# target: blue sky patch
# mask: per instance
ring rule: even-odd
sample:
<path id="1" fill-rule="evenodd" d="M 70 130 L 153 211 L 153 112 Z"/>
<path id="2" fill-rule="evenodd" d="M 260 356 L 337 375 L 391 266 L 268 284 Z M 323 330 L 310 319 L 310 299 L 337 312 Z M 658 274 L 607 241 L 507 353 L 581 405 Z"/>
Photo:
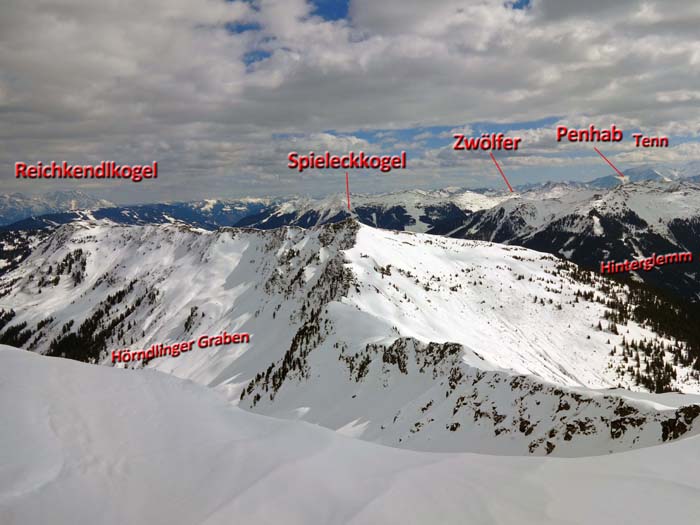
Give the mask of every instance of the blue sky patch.
<path id="1" fill-rule="evenodd" d="M 349 0 L 311 0 L 310 2 L 314 7 L 313 14 L 321 17 L 329 21 L 333 21 L 348 18 Z"/>
<path id="2" fill-rule="evenodd" d="M 270 57 L 272 54 L 271 52 L 263 50 L 253 50 L 246 53 L 243 57 L 243 62 L 248 66 L 266 59 Z"/>
<path id="3" fill-rule="evenodd" d="M 530 0 L 516 0 L 514 1 L 508 2 L 507 1 L 506 6 L 512 8 L 512 9 L 521 10 L 528 8 L 531 4 Z"/>
<path id="4" fill-rule="evenodd" d="M 230 33 L 238 34 L 243 33 L 247 31 L 256 31 L 261 29 L 261 25 L 257 23 L 247 23 L 231 22 L 224 25 Z"/>

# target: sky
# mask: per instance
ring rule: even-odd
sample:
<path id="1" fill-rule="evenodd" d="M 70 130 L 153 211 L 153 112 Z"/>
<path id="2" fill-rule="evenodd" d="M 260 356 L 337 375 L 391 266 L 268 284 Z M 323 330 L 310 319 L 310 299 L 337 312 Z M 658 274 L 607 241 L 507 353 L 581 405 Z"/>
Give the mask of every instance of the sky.
<path id="1" fill-rule="evenodd" d="M 286 167 L 289 151 L 345 153 L 352 150 L 386 154 L 408 151 L 407 171 L 350 173 L 353 191 L 392 191 L 411 188 L 468 187 L 502 187 L 503 181 L 487 155 L 452 151 L 453 133 L 501 132 L 522 138 L 521 150 L 496 154 L 513 185 L 550 180 L 589 180 L 612 172 L 590 145 L 556 143 L 553 135 L 557 125 L 576 127 L 616 125 L 625 130 L 625 143 L 598 146 L 621 169 L 650 164 L 671 165 L 700 160 L 700 3 L 695 0 L 589 0 L 482 0 L 429 2 L 422 0 L 249 0 L 4 0 L 0 20 L 0 173 L 3 191 L 29 193 L 78 188 L 120 203 L 291 194 L 319 195 L 344 191 L 344 172 L 309 170 L 301 174 Z M 127 165 L 159 161 L 159 179 L 136 184 L 124 181 L 18 180 L 14 174 L 14 163 L 52 160 L 88 164 L 110 159 Z M 669 136 L 669 149 L 635 149 L 631 133 Z"/>

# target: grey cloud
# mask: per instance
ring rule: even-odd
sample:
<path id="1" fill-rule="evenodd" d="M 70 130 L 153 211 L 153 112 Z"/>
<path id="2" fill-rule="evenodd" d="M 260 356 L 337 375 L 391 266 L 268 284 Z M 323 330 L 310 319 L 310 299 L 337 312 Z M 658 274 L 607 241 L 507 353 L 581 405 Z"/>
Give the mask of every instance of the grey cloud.
<path id="1" fill-rule="evenodd" d="M 478 121 L 515 122 L 557 115 L 573 121 L 583 115 L 601 125 L 613 118 L 655 132 L 697 135 L 700 118 L 700 45 L 693 27 L 700 21 L 697 1 L 668 2 L 537 0 L 525 11 L 508 9 L 501 0 L 449 1 L 444 2 L 352 0 L 349 20 L 329 22 L 314 15 L 304 0 L 262 0 L 251 3 L 210 0 L 147 0 L 120 2 L 109 0 L 5 0 L 0 21 L 0 172 L 13 191 L 27 186 L 11 178 L 14 161 L 60 159 L 83 163 L 104 158 L 127 162 L 146 162 L 158 157 L 169 177 L 139 192 L 140 198 L 171 198 L 192 192 L 230 195 L 239 192 L 275 193 L 325 189 L 322 177 L 314 181 L 292 177 L 286 168 L 287 148 L 306 150 L 325 146 L 345 148 L 356 130 L 393 129 L 431 125 L 455 127 Z M 437 183 L 454 179 L 457 161 L 449 150 L 416 159 L 410 176 L 378 179 L 377 185 Z M 554 152 L 546 133 L 532 132 L 532 150 L 521 155 L 542 158 Z M 261 30 L 234 34 L 224 28 L 229 22 L 259 23 Z M 246 53 L 263 47 L 272 56 L 249 66 L 243 62 Z M 295 144 L 272 137 L 291 133 L 298 137 Z M 331 128 L 339 137 L 325 134 Z"/>

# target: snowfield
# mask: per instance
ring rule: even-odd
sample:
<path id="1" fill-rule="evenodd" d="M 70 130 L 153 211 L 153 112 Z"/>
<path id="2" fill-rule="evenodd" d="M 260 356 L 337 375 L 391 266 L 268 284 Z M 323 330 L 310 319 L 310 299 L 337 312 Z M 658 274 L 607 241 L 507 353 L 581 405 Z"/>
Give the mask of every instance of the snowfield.
<path id="1" fill-rule="evenodd" d="M 179 226 L 119 226 L 103 221 L 88 221 L 63 226 L 37 246 L 21 267 L 0 278 L 0 308 L 10 319 L 3 330 L 27 348 L 40 353 L 111 365 L 110 351 L 190 340 L 227 331 L 251 333 L 251 344 L 202 349 L 149 361 L 146 366 L 217 389 L 243 409 L 284 419 L 300 419 L 373 443 L 431 452 L 473 452 L 518 455 L 587 456 L 654 445 L 698 433 L 700 408 L 692 402 L 668 404 L 657 395 L 651 400 L 631 398 L 606 390 L 619 386 L 644 392 L 631 373 L 632 352 L 621 354 L 624 341 L 645 341 L 656 346 L 674 375 L 673 386 L 688 394 L 698 393 L 698 374 L 670 354 L 680 344 L 632 320 L 616 323 L 607 320 L 611 302 L 626 301 L 627 288 L 554 257 L 522 248 L 371 228 L 352 221 L 311 229 L 285 228 L 270 231 L 227 229 L 211 232 Z"/>
<path id="2" fill-rule="evenodd" d="M 571 459 L 423 453 L 385 447 L 357 440 L 303 422 L 278 420 L 246 412 L 230 405 L 216 391 L 151 370 L 126 370 L 93 366 L 4 347 L 0 349 L 0 418 L 0 521 L 3 525 L 54 524 L 155 524 L 209 525 L 239 523 L 336 524 L 400 523 L 405 524 L 617 524 L 695 524 L 700 511 L 700 437 L 688 438 L 672 444 L 606 456 Z"/>

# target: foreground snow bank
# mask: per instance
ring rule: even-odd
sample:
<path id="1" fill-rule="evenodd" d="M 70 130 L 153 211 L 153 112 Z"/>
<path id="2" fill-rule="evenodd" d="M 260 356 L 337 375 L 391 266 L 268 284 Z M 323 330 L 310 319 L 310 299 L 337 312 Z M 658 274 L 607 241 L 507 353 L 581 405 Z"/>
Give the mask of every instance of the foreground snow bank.
<path id="1" fill-rule="evenodd" d="M 215 391 L 150 370 L 133 371 L 92 366 L 0 346 L 0 524 L 150 523 L 190 524 L 271 523 L 570 523 L 695 523 L 700 511 L 700 440 L 694 437 L 672 444 L 609 456 L 575 459 L 500 457 L 471 454 L 430 454 L 393 449 L 349 438 L 301 422 L 276 420 L 233 408 Z"/>

